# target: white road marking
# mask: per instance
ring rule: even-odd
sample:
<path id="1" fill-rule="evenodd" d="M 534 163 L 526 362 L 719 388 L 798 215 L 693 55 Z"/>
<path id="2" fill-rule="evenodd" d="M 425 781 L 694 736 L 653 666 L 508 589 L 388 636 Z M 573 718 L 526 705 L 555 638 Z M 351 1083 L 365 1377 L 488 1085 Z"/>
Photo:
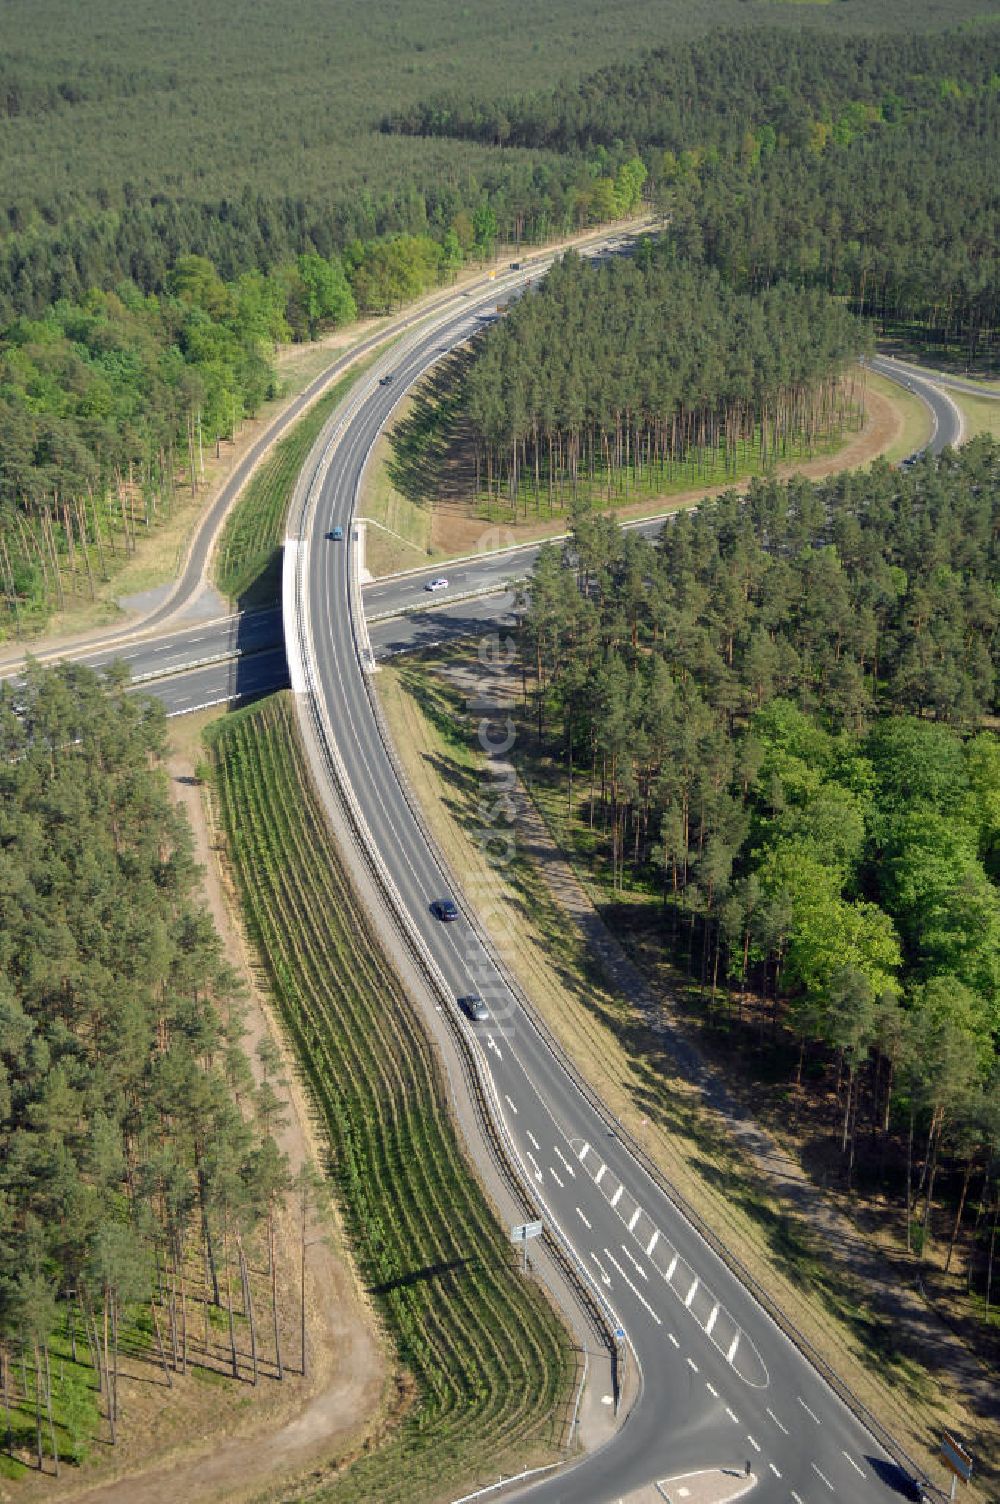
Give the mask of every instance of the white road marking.
<path id="1" fill-rule="evenodd" d="M 611 1281 L 610 1277 L 601 1264 L 596 1254 L 591 1251 L 591 1256 L 598 1268 L 602 1281 L 606 1285 L 610 1285 Z"/>
<path id="2" fill-rule="evenodd" d="M 712 1331 L 716 1322 L 720 1308 L 717 1302 L 711 1312 L 705 1327 L 705 1331 L 706 1335 L 711 1336 Z"/>
<path id="3" fill-rule="evenodd" d="M 648 1282 L 648 1275 L 644 1269 L 633 1256 L 625 1244 L 621 1244 L 622 1251 L 626 1257 L 640 1276 L 642 1278 Z"/>
<path id="4" fill-rule="evenodd" d="M 700 1283 L 699 1277 L 695 1276 L 685 1299 L 684 1304 L 689 1309 Z"/>
<path id="5" fill-rule="evenodd" d="M 835 1492 L 834 1487 L 821 1471 L 815 1463 L 810 1463 L 812 1469 L 831 1492 Z"/>
<path id="6" fill-rule="evenodd" d="M 680 1345 L 678 1340 L 673 1333 L 668 1333 L 669 1339 L 675 1348 L 679 1348 Z"/>
<path id="7" fill-rule="evenodd" d="M 610 1201 L 611 1208 L 615 1208 L 623 1195 L 624 1188 L 622 1184 L 619 1184 Z"/>
<path id="8" fill-rule="evenodd" d="M 863 1477 L 865 1476 L 863 1469 L 859 1466 L 849 1454 L 844 1449 L 843 1454 L 853 1468 Z"/>
<path id="9" fill-rule="evenodd" d="M 729 1417 L 733 1422 L 738 1424 L 739 1422 L 737 1415 L 728 1407 L 726 1407 L 726 1412 Z"/>
<path id="10" fill-rule="evenodd" d="M 576 1207 L 577 1214 L 588 1230 L 591 1230 L 591 1224 L 583 1212 L 579 1207 Z"/>
<path id="11" fill-rule="evenodd" d="M 715 1399 L 719 1398 L 718 1392 L 710 1382 L 706 1381 L 706 1387 L 708 1391 Z"/>
<path id="12" fill-rule="evenodd" d="M 500 1050 L 492 1036 L 488 1036 L 487 1041 L 488 1046 L 497 1056 L 497 1058 L 502 1060 L 502 1055 Z"/>
<path id="13" fill-rule="evenodd" d="M 804 1504 L 801 1498 L 795 1491 L 791 1491 L 791 1497 L 795 1504 Z"/>
<path id="14" fill-rule="evenodd" d="M 538 1142 L 530 1131 L 527 1131 L 527 1137 L 535 1150 L 540 1152 L 540 1146 Z"/>
<path id="15" fill-rule="evenodd" d="M 818 1426 L 820 1423 L 819 1419 L 806 1403 L 801 1397 L 797 1397 L 798 1402 Z"/>
<path id="16" fill-rule="evenodd" d="M 606 1164 L 602 1163 L 594 1178 L 595 1185 L 599 1185 L 606 1172 L 607 1168 Z"/>
<path id="17" fill-rule="evenodd" d="M 552 1167 L 549 1167 L 549 1172 L 556 1184 L 560 1189 L 564 1188 L 564 1182 L 559 1177 Z"/>
<path id="18" fill-rule="evenodd" d="M 655 1229 L 646 1248 L 647 1257 L 651 1255 L 660 1235 L 659 1229 Z"/>
<path id="19" fill-rule="evenodd" d="M 686 1361 L 688 1365 L 695 1373 L 699 1372 L 698 1365 L 689 1357 L 687 1357 Z"/>
<path id="20" fill-rule="evenodd" d="M 669 1284 L 673 1274 L 677 1264 L 679 1256 L 675 1253 L 667 1271 L 666 1270 L 665 1278 Z"/>
<path id="21" fill-rule="evenodd" d="M 575 1169 L 569 1163 L 558 1147 L 554 1145 L 554 1152 L 560 1160 L 569 1176 L 575 1179 Z"/>
<path id="22" fill-rule="evenodd" d="M 775 1476 L 780 1479 L 782 1475 L 773 1462 L 769 1462 L 769 1466 Z"/>
<path id="23" fill-rule="evenodd" d="M 505 1094 L 505 1098 L 512 1112 L 517 1115 L 518 1111 L 517 1107 L 509 1095 Z"/>
<path id="24" fill-rule="evenodd" d="M 783 1434 L 788 1435 L 789 1433 L 787 1429 L 770 1408 L 771 1407 L 766 1407 L 767 1413 L 774 1422 L 783 1433 Z"/>
<path id="25" fill-rule="evenodd" d="M 639 1218 L 642 1214 L 641 1208 L 637 1206 L 628 1224 L 628 1229 L 629 1233 L 632 1233 Z"/>
<path id="26" fill-rule="evenodd" d="M 727 1361 L 732 1365 L 739 1344 L 740 1334 L 738 1330 L 728 1350 L 727 1357 Z"/>
<path id="27" fill-rule="evenodd" d="M 662 1324 L 660 1316 L 655 1311 L 608 1249 L 604 1248 L 604 1252 L 606 1256 L 643 1306 L 658 1325 Z"/>
<path id="28" fill-rule="evenodd" d="M 527 1156 L 533 1166 L 535 1177 L 540 1182 L 543 1178 L 542 1172 L 537 1162 L 532 1154 L 528 1153 Z"/>
<path id="29" fill-rule="evenodd" d="M 759 1453 L 761 1450 L 760 1446 L 753 1436 L 747 1433 L 747 1439 L 751 1446 Z"/>
<path id="30" fill-rule="evenodd" d="M 579 1152 L 579 1157 L 582 1163 L 590 1151 L 590 1146 L 588 1143 L 584 1142 Z"/>

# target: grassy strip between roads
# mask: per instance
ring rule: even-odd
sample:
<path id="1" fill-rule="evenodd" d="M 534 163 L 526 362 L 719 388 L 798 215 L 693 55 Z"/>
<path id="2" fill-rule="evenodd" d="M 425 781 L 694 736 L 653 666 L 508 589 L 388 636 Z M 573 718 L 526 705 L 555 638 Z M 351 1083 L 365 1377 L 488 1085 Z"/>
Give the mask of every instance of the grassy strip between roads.
<path id="1" fill-rule="evenodd" d="M 215 724 L 208 733 L 230 852 L 253 939 L 266 966 L 273 992 L 330 1144 L 330 1166 L 363 1275 L 416 1385 L 416 1396 L 400 1426 L 384 1446 L 360 1459 L 315 1497 L 338 1502 L 437 1501 L 483 1479 L 494 1481 L 500 1465 L 524 1466 L 550 1458 L 561 1438 L 576 1367 L 566 1333 L 537 1287 L 521 1278 L 501 1229 L 463 1156 L 444 1103 L 444 1083 L 428 1038 L 379 945 L 342 865 L 311 787 L 287 695 L 279 695 Z"/>
<path id="2" fill-rule="evenodd" d="M 640 1018 L 626 996 L 609 985 L 548 885 L 533 847 L 537 834 L 522 827 L 511 861 L 493 864 L 472 833 L 481 828 L 485 762 L 476 735 L 479 714 L 465 711 L 466 697 L 499 690 L 479 666 L 474 643 L 435 650 L 435 663 L 415 656 L 382 667 L 376 683 L 391 733 L 413 789 L 449 863 L 480 896 L 493 939 L 566 1052 L 670 1180 L 724 1240 L 872 1412 L 880 1417 L 902 1444 L 933 1473 L 939 1469 L 932 1446 L 942 1425 L 960 1435 L 981 1434 L 982 1426 L 946 1374 L 932 1374 L 900 1348 L 892 1325 L 878 1310 L 865 1287 L 835 1260 L 804 1218 L 778 1200 L 751 1162 L 737 1152 L 721 1121 L 702 1107 L 698 1092 L 684 1079 L 658 1033 Z M 973 1486 L 969 1499 L 986 1497 Z"/>
<path id="3" fill-rule="evenodd" d="M 221 592 L 244 607 L 273 603 L 280 591 L 281 549 L 288 506 L 300 472 L 311 449 L 332 411 L 384 351 L 380 350 L 348 371 L 317 401 L 272 450 L 252 476 L 227 521 L 220 540 L 214 566 L 215 580 Z"/>

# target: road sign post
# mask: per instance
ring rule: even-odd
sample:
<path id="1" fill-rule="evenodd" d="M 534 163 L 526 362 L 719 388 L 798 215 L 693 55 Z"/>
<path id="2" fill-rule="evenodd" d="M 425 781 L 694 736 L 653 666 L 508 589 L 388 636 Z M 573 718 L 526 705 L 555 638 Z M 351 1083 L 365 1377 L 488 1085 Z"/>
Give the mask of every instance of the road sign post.
<path id="1" fill-rule="evenodd" d="M 952 1474 L 952 1481 L 950 1499 L 955 1500 L 957 1481 L 960 1477 L 964 1483 L 970 1481 L 973 1469 L 973 1459 L 962 1443 L 946 1432 L 940 1448 L 942 1458 Z"/>
<path id="2" fill-rule="evenodd" d="M 523 1253 L 523 1271 L 527 1271 L 527 1245 L 529 1240 L 541 1236 L 543 1231 L 543 1222 L 539 1220 L 524 1224 L 515 1225 L 511 1227 L 510 1238 L 512 1243 L 522 1245 Z"/>

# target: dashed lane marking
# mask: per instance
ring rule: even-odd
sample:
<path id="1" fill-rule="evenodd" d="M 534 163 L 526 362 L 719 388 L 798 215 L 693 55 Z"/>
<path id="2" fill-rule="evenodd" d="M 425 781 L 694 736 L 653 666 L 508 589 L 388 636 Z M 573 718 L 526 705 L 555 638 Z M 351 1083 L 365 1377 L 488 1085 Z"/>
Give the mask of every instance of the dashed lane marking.
<path id="1" fill-rule="evenodd" d="M 512 1112 L 517 1115 L 518 1111 L 517 1107 L 509 1095 L 505 1094 L 505 1099 Z"/>
<path id="2" fill-rule="evenodd" d="M 575 1170 L 570 1164 L 557 1146 L 554 1146 L 554 1152 L 571 1178 L 575 1178 Z"/>
<path id="3" fill-rule="evenodd" d="M 852 1467 L 854 1468 L 856 1472 L 863 1477 L 865 1476 L 863 1469 L 859 1466 L 849 1454 L 844 1449 L 843 1454 Z"/>
<path id="4" fill-rule="evenodd" d="M 583 1212 L 579 1207 L 576 1207 L 577 1214 L 588 1230 L 591 1230 L 591 1224 Z"/>
<path id="5" fill-rule="evenodd" d="M 533 1167 L 535 1177 L 538 1181 L 542 1181 L 543 1175 L 539 1166 L 533 1155 L 529 1153 L 527 1156 Z"/>
<path id="6" fill-rule="evenodd" d="M 535 1150 L 540 1152 L 540 1146 L 538 1142 L 530 1131 L 527 1131 L 527 1137 Z"/>
<path id="7" fill-rule="evenodd" d="M 718 1400 L 719 1396 L 718 1392 L 710 1382 L 706 1381 L 706 1388 L 713 1397 Z"/>
<path id="8" fill-rule="evenodd" d="M 595 1253 L 591 1250 L 591 1256 L 598 1268 L 602 1281 L 606 1285 L 610 1285 L 611 1281 L 610 1277 Z"/>
<path id="9" fill-rule="evenodd" d="M 764 1388 L 770 1383 L 766 1366 L 756 1347 L 731 1314 L 667 1237 L 653 1224 L 650 1215 L 638 1202 L 637 1198 L 590 1144 L 580 1139 L 572 1139 L 570 1145 L 577 1161 L 584 1165 L 627 1231 L 652 1264 L 654 1270 L 671 1288 L 672 1292 L 742 1381 L 751 1387 Z M 650 1277 L 622 1242 L 622 1251 L 650 1289 Z"/>
<path id="10" fill-rule="evenodd" d="M 662 1324 L 660 1316 L 656 1312 L 609 1250 L 605 1247 L 604 1251 L 605 1255 L 658 1326 Z"/>
<path id="11" fill-rule="evenodd" d="M 772 1420 L 785 1435 L 789 1434 L 787 1429 L 775 1414 L 769 1407 L 766 1407 L 767 1413 Z"/>
<path id="12" fill-rule="evenodd" d="M 802 1398 L 798 1396 L 798 1402 L 815 1423 L 819 1426 L 820 1422 L 819 1419 Z"/>
<path id="13" fill-rule="evenodd" d="M 668 1333 L 669 1339 L 674 1347 L 678 1349 L 680 1345 L 679 1341 L 673 1333 Z"/>
<path id="14" fill-rule="evenodd" d="M 739 1422 L 738 1416 L 734 1413 L 732 1409 L 727 1406 L 726 1408 L 726 1412 L 732 1422 L 738 1424 Z"/>
<path id="15" fill-rule="evenodd" d="M 549 1173 L 556 1184 L 560 1189 L 564 1188 L 564 1183 L 551 1166 L 549 1168 Z"/>
<path id="16" fill-rule="evenodd" d="M 776 1477 L 780 1479 L 782 1474 L 780 1472 L 773 1462 L 769 1462 L 769 1466 L 771 1470 Z"/>
<path id="17" fill-rule="evenodd" d="M 835 1492 L 834 1487 L 818 1467 L 815 1463 L 810 1463 L 812 1469 L 831 1492 Z"/>
<path id="18" fill-rule="evenodd" d="M 642 1279 L 648 1282 L 648 1276 L 644 1268 L 638 1262 L 625 1245 L 620 1244 L 622 1251 L 633 1267 Z"/>
<path id="19" fill-rule="evenodd" d="M 695 1373 L 699 1372 L 698 1365 L 689 1357 L 687 1357 L 686 1361 L 688 1365 Z"/>
<path id="20" fill-rule="evenodd" d="M 761 1450 L 760 1444 L 756 1440 L 751 1434 L 747 1433 L 747 1439 L 751 1446 L 759 1453 Z"/>

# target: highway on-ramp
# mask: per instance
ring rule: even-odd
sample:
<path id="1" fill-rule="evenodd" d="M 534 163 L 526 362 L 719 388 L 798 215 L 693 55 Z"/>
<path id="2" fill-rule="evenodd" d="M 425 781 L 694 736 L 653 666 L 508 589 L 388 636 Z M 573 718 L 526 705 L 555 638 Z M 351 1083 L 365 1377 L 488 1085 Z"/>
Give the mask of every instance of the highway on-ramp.
<path id="1" fill-rule="evenodd" d="M 605 1448 L 530 1491 L 540 1503 L 605 1504 L 650 1481 L 705 1467 L 752 1465 L 754 1500 L 811 1504 L 839 1499 L 862 1503 L 899 1499 L 901 1476 L 881 1446 L 750 1292 L 731 1258 L 720 1257 L 638 1160 L 598 1101 L 577 1082 L 533 1019 L 456 891 L 463 912 L 454 924 L 436 920 L 430 906 L 451 889 L 404 791 L 375 715 L 361 658 L 368 658 L 359 589 L 351 582 L 352 545 L 328 539 L 333 525 L 349 531 L 362 471 L 376 437 L 403 391 L 438 358 L 440 350 L 468 338 L 482 309 L 472 308 L 401 352 L 391 388 L 365 381 L 327 447 L 285 543 L 285 624 L 293 686 L 303 702 L 313 693 L 368 838 L 457 1009 L 457 998 L 475 992 L 487 1001 L 491 1018 L 471 1028 L 536 1212 L 569 1247 L 615 1327 L 622 1329 L 641 1374 L 641 1391 L 620 1433 Z M 483 667 L 483 696 L 470 710 L 469 731 L 493 754 L 483 781 L 487 803 L 502 782 L 511 728 Z M 484 827 L 483 842 L 501 859 L 511 828 Z"/>

